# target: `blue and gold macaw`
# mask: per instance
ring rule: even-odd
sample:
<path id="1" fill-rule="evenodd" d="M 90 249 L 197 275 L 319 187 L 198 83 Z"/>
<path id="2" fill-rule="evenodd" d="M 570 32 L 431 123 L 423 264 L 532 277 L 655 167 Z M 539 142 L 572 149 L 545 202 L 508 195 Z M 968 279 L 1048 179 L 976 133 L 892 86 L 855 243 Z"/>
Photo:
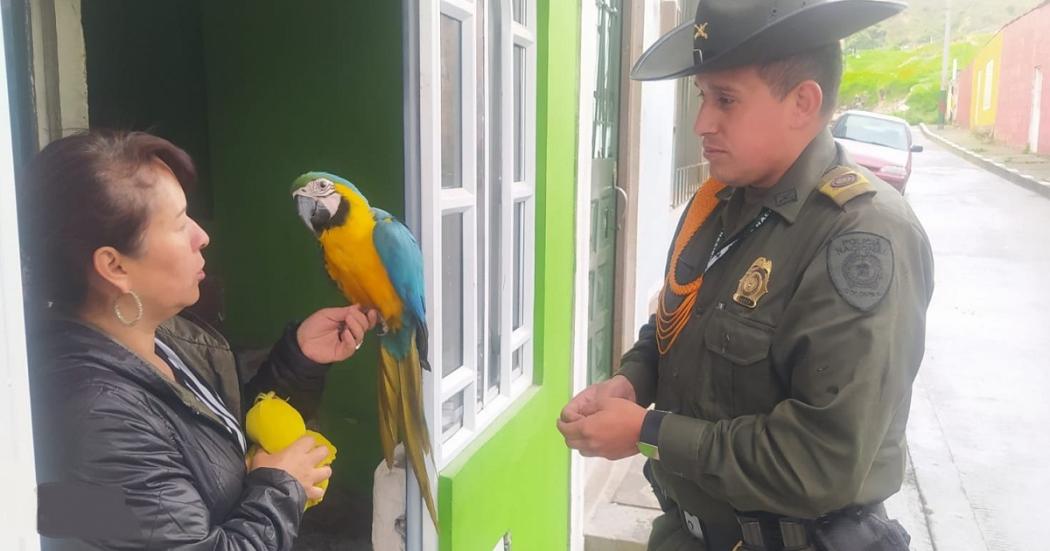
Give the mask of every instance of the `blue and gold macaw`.
<path id="1" fill-rule="evenodd" d="M 295 180 L 291 189 L 299 215 L 320 242 L 327 272 L 350 302 L 379 311 L 385 328 L 380 337 L 380 373 L 378 377 L 378 405 L 380 440 L 388 466 L 392 466 L 395 446 L 402 441 L 432 519 L 437 524 L 437 514 L 430 488 L 425 459 L 431 450 L 423 407 L 422 369 L 430 369 L 427 360 L 427 333 L 425 310 L 423 264 L 420 248 L 411 232 L 389 213 L 371 206 L 358 188 L 344 178 L 324 172 L 308 172 Z"/>

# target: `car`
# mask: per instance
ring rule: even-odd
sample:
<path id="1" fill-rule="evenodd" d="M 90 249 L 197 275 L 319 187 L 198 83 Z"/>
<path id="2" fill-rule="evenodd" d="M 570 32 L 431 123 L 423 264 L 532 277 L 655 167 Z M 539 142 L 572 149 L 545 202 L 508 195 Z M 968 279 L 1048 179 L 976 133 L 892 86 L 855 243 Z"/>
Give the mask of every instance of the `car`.
<path id="1" fill-rule="evenodd" d="M 837 142 L 842 145 L 854 162 L 866 168 L 903 194 L 910 176 L 912 167 L 912 154 L 924 151 L 922 146 L 913 144 L 910 126 L 906 121 L 900 118 L 864 111 L 850 110 L 841 114 L 832 125 L 831 131 Z"/>

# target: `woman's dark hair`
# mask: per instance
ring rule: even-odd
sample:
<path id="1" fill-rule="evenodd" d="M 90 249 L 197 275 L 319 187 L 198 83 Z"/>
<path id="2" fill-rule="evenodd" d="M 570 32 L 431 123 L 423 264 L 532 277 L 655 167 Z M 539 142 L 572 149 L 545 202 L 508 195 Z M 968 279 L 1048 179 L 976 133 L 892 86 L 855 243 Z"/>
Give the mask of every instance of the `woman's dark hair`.
<path id="1" fill-rule="evenodd" d="M 169 168 L 183 189 L 189 189 L 196 181 L 196 170 L 188 154 L 165 139 L 143 132 L 92 130 L 59 139 L 46 146 L 28 165 L 20 190 L 25 276 L 29 299 L 39 308 L 51 304 L 67 309 L 81 306 L 87 291 L 87 270 L 97 249 L 109 245 L 124 254 L 133 255 L 139 252 L 147 225 L 153 188 L 157 185 L 157 162 Z"/>

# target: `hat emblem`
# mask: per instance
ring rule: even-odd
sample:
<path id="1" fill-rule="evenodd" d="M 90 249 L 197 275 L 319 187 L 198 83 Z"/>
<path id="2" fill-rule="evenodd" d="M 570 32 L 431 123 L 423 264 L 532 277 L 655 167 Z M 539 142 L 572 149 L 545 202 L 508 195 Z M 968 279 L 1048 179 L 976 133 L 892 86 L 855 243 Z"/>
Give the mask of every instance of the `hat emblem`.
<path id="1" fill-rule="evenodd" d="M 700 25 L 694 25 L 694 40 L 702 39 L 707 40 L 709 37 L 707 30 L 709 24 L 710 23 L 706 22 Z"/>

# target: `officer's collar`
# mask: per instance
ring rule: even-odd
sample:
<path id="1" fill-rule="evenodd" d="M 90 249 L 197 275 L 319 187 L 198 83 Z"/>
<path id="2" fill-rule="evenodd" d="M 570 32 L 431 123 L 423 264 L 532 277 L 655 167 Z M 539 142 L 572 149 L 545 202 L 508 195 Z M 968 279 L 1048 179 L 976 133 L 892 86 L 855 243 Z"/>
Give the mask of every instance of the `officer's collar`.
<path id="1" fill-rule="evenodd" d="M 835 142 L 829 130 L 825 129 L 814 138 L 776 185 L 764 192 L 761 202 L 762 206 L 775 212 L 790 224 L 794 222 L 799 212 L 809 196 L 819 185 L 823 176 L 834 163 L 837 153 Z M 727 188 L 718 193 L 719 199 L 725 201 L 732 197 L 734 193 L 745 193 L 743 188 Z"/>

